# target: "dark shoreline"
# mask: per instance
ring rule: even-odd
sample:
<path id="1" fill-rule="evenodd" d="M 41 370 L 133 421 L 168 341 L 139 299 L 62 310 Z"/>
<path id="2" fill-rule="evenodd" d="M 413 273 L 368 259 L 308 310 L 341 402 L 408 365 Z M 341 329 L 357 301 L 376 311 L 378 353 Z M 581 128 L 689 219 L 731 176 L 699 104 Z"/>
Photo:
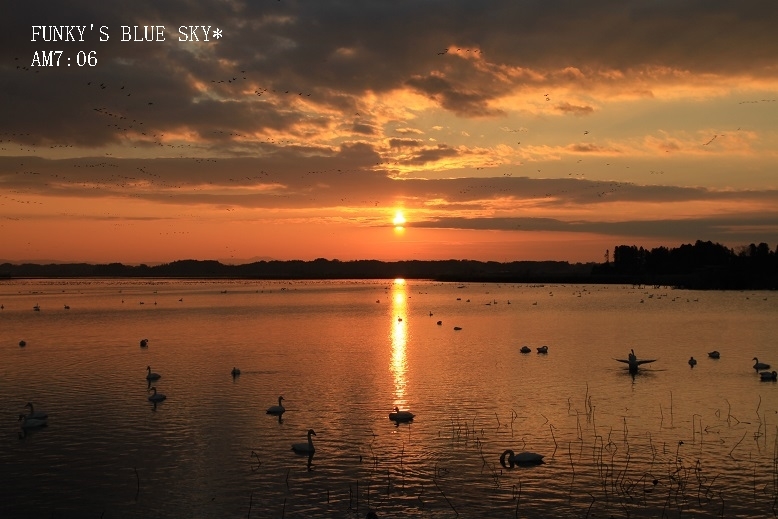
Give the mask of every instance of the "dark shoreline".
<path id="1" fill-rule="evenodd" d="M 663 263 L 660 268 L 652 267 L 643 254 L 640 262 L 627 262 L 617 248 L 614 261 L 605 263 L 571 263 L 560 261 L 485 262 L 468 260 L 408 261 L 385 262 L 374 260 L 345 261 L 318 259 L 311 261 L 262 261 L 241 265 L 228 265 L 212 260 L 183 260 L 157 265 L 92 264 L 84 263 L 19 264 L 7 263 L 0 265 L 0 281 L 18 279 L 49 279 L 110 278 L 151 279 L 156 278 L 191 279 L 302 280 L 368 279 L 422 279 L 444 282 L 515 283 L 538 284 L 552 283 L 583 284 L 627 284 L 649 286 L 664 286 L 686 289 L 741 290 L 778 290 L 778 255 L 771 253 L 757 264 L 755 258 L 735 256 L 726 264 L 709 260 L 677 264 Z"/>

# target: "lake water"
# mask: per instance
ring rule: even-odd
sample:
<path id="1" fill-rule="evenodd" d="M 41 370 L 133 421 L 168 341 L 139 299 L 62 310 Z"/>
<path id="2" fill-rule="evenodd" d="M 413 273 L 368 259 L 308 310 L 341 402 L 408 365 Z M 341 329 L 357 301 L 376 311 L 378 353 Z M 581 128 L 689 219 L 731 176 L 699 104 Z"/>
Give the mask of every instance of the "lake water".
<path id="1" fill-rule="evenodd" d="M 771 292 L 699 292 L 631 286 L 444 284 L 414 280 L 350 281 L 14 280 L 0 283 L 0 517 L 363 517 L 371 507 L 382 517 L 769 517 L 778 510 L 778 384 L 759 381 L 752 358 L 777 364 L 778 296 Z M 19 416 L 28 401 L 49 413 L 48 425 L 19 438 Z M 507 449 L 545 454 L 543 465 L 502 468 L 499 456 Z M 658 359 L 633 376 L 615 358 L 625 359 L 632 348 L 639 358 Z M 163 376 L 153 385 L 168 398 L 156 406 L 148 401 L 147 366 Z M 316 452 L 312 458 L 292 452 L 291 443 L 303 442 L 312 427 Z M 394 406 L 416 413 L 414 422 L 396 425 L 387 418 Z M 264 412 L 283 395 L 286 409 L 281 420 Z M 711 350 L 721 351 L 720 360 L 707 357 Z M 546 356 L 535 352 L 542 344 L 549 346 Z"/>

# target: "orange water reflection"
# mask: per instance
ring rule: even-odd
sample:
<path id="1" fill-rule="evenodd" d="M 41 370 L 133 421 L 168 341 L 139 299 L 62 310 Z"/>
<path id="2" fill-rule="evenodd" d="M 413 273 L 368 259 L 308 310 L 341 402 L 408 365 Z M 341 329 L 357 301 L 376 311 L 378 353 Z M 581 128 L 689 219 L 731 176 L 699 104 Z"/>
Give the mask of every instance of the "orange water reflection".
<path id="1" fill-rule="evenodd" d="M 394 405 L 402 408 L 406 405 L 405 394 L 407 382 L 406 376 L 407 366 L 406 356 L 407 336 L 407 286 L 404 279 L 396 279 L 392 285 L 391 292 L 391 317 L 392 321 L 391 336 L 392 353 L 390 367 L 394 380 Z"/>

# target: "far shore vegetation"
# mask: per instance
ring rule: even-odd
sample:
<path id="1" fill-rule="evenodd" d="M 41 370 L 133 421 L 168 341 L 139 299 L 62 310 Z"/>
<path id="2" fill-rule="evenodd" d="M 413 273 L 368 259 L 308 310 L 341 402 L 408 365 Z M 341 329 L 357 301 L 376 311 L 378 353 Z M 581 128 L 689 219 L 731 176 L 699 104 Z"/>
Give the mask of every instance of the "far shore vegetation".
<path id="1" fill-rule="evenodd" d="M 660 247 L 649 249 L 632 245 L 620 245 L 605 252 L 603 263 L 572 263 L 561 261 L 525 261 L 503 262 L 464 260 L 413 260 L 389 262 L 374 260 L 339 261 L 320 258 L 315 260 L 261 261 L 238 265 L 225 264 L 214 260 L 180 260 L 157 265 L 92 264 L 84 263 L 3 263 L 0 267 L 0 280 L 27 278 L 175 278 L 284 280 L 299 279 L 425 279 L 450 282 L 556 283 L 629 284 L 671 286 L 678 288 L 739 290 L 748 289 L 778 289 L 778 247 L 771 249 L 766 243 L 752 244 L 732 249 L 717 243 L 698 241 L 693 244 L 685 244 L 675 248 Z"/>

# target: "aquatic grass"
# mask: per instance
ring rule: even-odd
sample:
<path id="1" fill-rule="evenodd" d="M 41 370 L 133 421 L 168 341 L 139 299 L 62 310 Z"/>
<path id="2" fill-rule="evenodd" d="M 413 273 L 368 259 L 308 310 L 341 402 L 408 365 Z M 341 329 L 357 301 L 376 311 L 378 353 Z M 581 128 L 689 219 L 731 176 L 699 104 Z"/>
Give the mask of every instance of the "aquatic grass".
<path id="1" fill-rule="evenodd" d="M 563 423 L 551 422 L 552 415 L 537 413 L 526 418 L 526 427 L 515 428 L 508 437 L 509 424 L 495 415 L 498 428 L 488 415 L 464 419 L 455 416 L 449 420 L 451 439 L 440 433 L 436 436 L 445 444 L 452 441 L 453 449 L 443 450 L 456 464 L 451 466 L 435 461 L 432 471 L 408 471 L 419 462 L 404 433 L 394 437 L 400 442 L 395 456 L 378 459 L 376 448 L 381 439 L 372 431 L 365 434 L 365 449 L 369 450 L 372 463 L 359 470 L 366 475 L 348 483 L 349 501 L 330 501 L 330 487 L 318 493 L 319 504 L 312 505 L 305 492 L 316 489 L 287 473 L 289 515 L 299 515 L 302 503 L 337 514 L 347 508 L 345 516 L 356 519 L 358 511 L 364 512 L 364 502 L 381 515 L 382 506 L 390 505 L 418 513 L 487 518 L 487 509 L 494 509 L 497 516 L 541 514 L 584 517 L 669 517 L 726 515 L 742 504 L 732 498 L 731 484 L 723 474 L 707 472 L 711 457 L 717 450 L 724 457 L 729 450 L 733 467 L 747 466 L 746 486 L 755 510 L 778 510 L 778 428 L 772 424 L 766 429 L 766 410 L 759 408 L 761 423 L 732 422 L 732 433 L 723 436 L 717 423 L 702 423 L 716 418 L 713 411 L 686 414 L 676 430 L 688 432 L 688 425 L 692 426 L 692 438 L 671 440 L 664 431 L 659 433 L 635 425 L 630 415 L 613 416 L 603 405 L 594 420 L 596 395 L 587 394 L 586 399 L 593 420 L 586 422 L 580 418 L 583 413 L 569 412 Z M 564 483 L 565 503 L 544 510 L 543 506 L 528 513 L 526 496 L 529 470 L 546 471 L 561 469 L 569 474 Z M 550 466 L 512 471 L 501 470 L 496 463 L 495 442 L 511 439 L 514 448 L 539 443 L 552 452 Z M 758 472 L 757 464 L 767 437 L 774 442 L 768 478 Z M 734 456 L 734 452 L 748 451 L 743 437 L 758 432 L 758 443 L 747 456 Z M 554 465 L 555 453 L 568 443 L 567 459 Z M 251 453 L 251 469 L 260 469 L 259 454 Z M 485 502 L 474 500 L 490 486 Z M 256 515 L 257 504 L 249 499 L 250 510 Z M 403 480 L 402 488 L 395 486 L 398 477 Z M 335 488 L 336 495 L 343 495 L 344 488 Z M 469 467 L 461 465 L 460 460 L 469 460 Z M 451 488 L 463 488 L 452 496 Z M 718 423 L 723 425 L 724 417 L 719 414 Z M 426 490 L 430 485 L 435 489 L 431 494 Z M 328 470 L 325 462 L 318 469 Z M 517 424 L 525 424 L 523 417 Z"/>

